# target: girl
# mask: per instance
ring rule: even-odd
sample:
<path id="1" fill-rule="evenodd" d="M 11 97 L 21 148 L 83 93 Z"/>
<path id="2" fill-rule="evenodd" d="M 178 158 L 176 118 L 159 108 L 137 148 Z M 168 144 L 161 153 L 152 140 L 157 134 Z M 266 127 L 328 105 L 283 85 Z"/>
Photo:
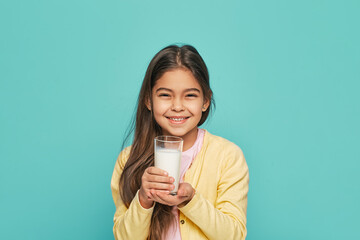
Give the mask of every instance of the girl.
<path id="1" fill-rule="evenodd" d="M 246 216 L 248 185 L 249 179 L 248 168 L 241 150 L 234 144 L 222 138 L 211 134 L 205 130 L 197 127 L 202 125 L 208 117 L 213 100 L 209 82 L 209 77 L 206 65 L 196 49 L 189 45 L 181 46 L 172 45 L 161 50 L 151 61 L 146 72 L 139 96 L 135 124 L 135 131 L 132 145 L 121 152 L 116 163 L 111 182 L 112 195 L 116 206 L 113 231 L 116 239 L 138 240 L 147 239 L 154 240 L 183 239 L 246 239 Z M 174 178 L 162 170 L 154 167 L 154 138 L 159 135 L 169 135 L 183 137 L 183 149 L 181 167 L 181 179 L 177 195 L 173 196 L 168 193 L 174 188 L 173 182 Z"/>

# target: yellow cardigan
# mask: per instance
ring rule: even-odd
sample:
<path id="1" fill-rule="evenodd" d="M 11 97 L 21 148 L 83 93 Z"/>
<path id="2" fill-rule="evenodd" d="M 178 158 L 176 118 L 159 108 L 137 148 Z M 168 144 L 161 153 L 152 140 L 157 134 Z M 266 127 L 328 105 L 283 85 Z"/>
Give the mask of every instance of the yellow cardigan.
<path id="1" fill-rule="evenodd" d="M 202 148 L 195 158 L 192 165 L 185 174 L 184 181 L 189 183 L 196 189 L 196 193 L 192 200 L 185 206 L 179 209 L 180 229 L 182 240 L 221 239 L 225 239 L 229 240 L 234 239 L 244 240 L 247 234 L 246 225 L 247 193 L 248 193 L 249 175 L 248 168 L 243 154 L 240 148 L 234 144 L 223 138 L 213 135 L 206 131 Z M 115 239 L 138 240 L 146 239 L 148 235 L 153 208 L 146 209 L 141 206 L 138 199 L 138 192 L 127 210 L 120 197 L 118 184 L 122 170 L 128 158 L 130 146 L 121 152 L 116 163 L 111 182 L 111 188 L 116 210 L 114 217 L 114 225 L 113 230 Z"/>

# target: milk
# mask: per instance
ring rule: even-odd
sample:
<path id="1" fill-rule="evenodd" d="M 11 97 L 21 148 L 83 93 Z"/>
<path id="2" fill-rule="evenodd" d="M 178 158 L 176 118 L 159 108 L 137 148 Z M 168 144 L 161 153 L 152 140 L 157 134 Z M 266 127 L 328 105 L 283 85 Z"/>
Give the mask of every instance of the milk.
<path id="1" fill-rule="evenodd" d="M 156 148 L 155 151 L 155 167 L 159 168 L 167 172 L 168 172 L 169 176 L 173 177 L 175 180 L 174 184 L 175 186 L 174 190 L 169 194 L 176 195 L 178 188 L 179 182 L 181 155 L 181 151 L 174 149 Z"/>

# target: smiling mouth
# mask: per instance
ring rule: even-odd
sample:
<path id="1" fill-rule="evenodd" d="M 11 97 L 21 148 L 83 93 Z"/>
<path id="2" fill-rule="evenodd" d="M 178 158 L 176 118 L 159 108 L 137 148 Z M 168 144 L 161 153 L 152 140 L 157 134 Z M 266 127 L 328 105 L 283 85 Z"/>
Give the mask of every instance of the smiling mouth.
<path id="1" fill-rule="evenodd" d="M 186 121 L 189 117 L 165 117 L 168 119 L 172 122 L 177 123 L 181 123 Z"/>

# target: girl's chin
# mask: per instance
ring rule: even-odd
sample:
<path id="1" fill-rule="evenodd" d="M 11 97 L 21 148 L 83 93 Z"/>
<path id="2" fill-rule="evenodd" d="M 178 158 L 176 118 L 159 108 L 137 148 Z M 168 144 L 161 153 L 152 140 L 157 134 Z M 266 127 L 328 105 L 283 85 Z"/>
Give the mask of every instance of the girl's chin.
<path id="1" fill-rule="evenodd" d="M 187 131 L 183 129 L 173 129 L 169 131 L 163 131 L 162 135 L 168 135 L 172 136 L 181 137 L 183 138 L 189 136 L 190 133 L 191 135 L 191 131 L 192 133 L 195 129 L 197 129 L 197 127 L 195 128 L 190 130 L 190 131 Z"/>
<path id="2" fill-rule="evenodd" d="M 182 136 L 187 135 L 181 132 L 173 131 L 169 132 L 165 131 L 167 132 L 162 132 L 162 135 L 174 136 L 179 137 L 184 137 Z"/>

